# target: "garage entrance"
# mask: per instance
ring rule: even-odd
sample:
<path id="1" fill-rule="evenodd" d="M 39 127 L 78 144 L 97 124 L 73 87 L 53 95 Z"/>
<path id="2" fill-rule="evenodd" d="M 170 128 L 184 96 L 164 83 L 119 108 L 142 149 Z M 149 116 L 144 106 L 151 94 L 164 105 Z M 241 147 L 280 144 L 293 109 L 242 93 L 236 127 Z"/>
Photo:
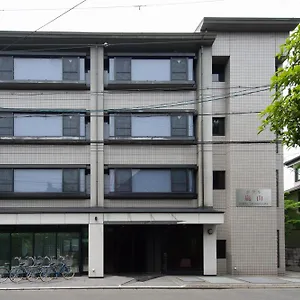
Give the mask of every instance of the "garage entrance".
<path id="1" fill-rule="evenodd" d="M 203 274 L 203 229 L 202 225 L 104 225 L 104 270 L 105 274 L 139 274 L 143 273 L 166 274 Z"/>

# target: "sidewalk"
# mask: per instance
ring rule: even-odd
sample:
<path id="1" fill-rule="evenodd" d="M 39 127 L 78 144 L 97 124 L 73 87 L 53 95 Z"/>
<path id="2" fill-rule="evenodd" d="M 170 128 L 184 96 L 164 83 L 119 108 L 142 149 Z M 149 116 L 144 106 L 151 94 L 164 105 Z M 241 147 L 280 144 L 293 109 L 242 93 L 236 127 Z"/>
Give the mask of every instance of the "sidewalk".
<path id="1" fill-rule="evenodd" d="M 144 276 L 129 277 L 125 276 L 110 276 L 108 275 L 101 279 L 97 278 L 93 279 L 86 276 L 76 277 L 70 280 L 65 280 L 62 278 L 54 279 L 48 283 L 44 283 L 39 280 L 36 282 L 30 282 L 23 280 L 17 284 L 11 282 L 9 279 L 0 285 L 0 290 L 41 290 L 64 289 L 214 289 L 255 288 L 300 288 L 300 273 L 294 272 L 289 272 L 284 276 L 280 277 L 276 276 L 197 276 L 164 276 L 156 277 L 144 275 Z"/>

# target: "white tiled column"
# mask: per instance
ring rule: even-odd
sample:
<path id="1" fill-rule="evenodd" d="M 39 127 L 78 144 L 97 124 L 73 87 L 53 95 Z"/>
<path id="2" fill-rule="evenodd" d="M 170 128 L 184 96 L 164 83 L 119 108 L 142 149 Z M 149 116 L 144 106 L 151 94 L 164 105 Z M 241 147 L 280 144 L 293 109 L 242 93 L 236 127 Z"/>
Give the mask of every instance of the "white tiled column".
<path id="1" fill-rule="evenodd" d="M 89 235 L 89 259 L 88 276 L 91 278 L 95 278 L 104 277 L 104 233 L 103 214 L 90 214 Z"/>
<path id="2" fill-rule="evenodd" d="M 217 237 L 216 230 L 216 225 L 203 225 L 203 261 L 204 275 L 217 275 L 217 264 L 216 245 L 216 241 Z"/>

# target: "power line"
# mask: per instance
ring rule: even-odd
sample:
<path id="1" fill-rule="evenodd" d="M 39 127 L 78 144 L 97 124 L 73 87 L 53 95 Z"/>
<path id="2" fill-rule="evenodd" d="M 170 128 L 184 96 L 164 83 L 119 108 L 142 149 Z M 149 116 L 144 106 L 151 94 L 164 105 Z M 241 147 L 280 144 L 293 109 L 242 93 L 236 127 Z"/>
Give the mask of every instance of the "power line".
<path id="1" fill-rule="evenodd" d="M 41 29 L 54 22 L 55 21 L 68 13 L 88 0 L 84 0 L 80 2 L 67 10 L 53 19 L 43 25 L 39 27 L 35 30 L 28 34 L 22 37 L 17 39 L 12 43 L 11 44 L 6 46 L 0 50 L 0 52 L 6 50 L 13 45 L 14 45 L 19 42 L 26 39 L 28 37 L 35 33 Z"/>
<path id="2" fill-rule="evenodd" d="M 194 1 L 178 2 L 160 3 L 162 2 L 156 3 L 141 4 L 121 5 L 96 6 L 86 7 L 76 8 L 76 10 L 85 10 L 104 9 L 113 9 L 132 8 L 136 8 L 140 9 L 143 8 L 167 6 L 188 5 L 196 4 L 209 3 L 222 2 L 225 0 L 203 0 L 201 1 Z M 18 8 L 16 9 L 0 9 L 0 11 L 5 12 L 19 12 L 38 11 L 36 12 L 43 11 L 53 11 L 64 10 L 68 8 Z"/>
<path id="3" fill-rule="evenodd" d="M 116 112 L 125 111 L 141 111 L 144 109 L 148 109 L 153 108 L 151 109 L 167 108 L 179 106 L 184 106 L 186 105 L 199 103 L 208 102 L 219 100 L 243 96 L 254 94 L 269 90 L 269 88 L 255 89 L 253 90 L 244 90 L 237 92 L 230 93 L 226 95 L 217 97 L 215 96 L 208 96 L 204 100 L 198 98 L 191 100 L 187 100 L 170 103 L 164 103 L 156 104 L 141 106 L 136 107 L 111 109 L 97 110 L 87 110 L 90 112 L 109 112 L 118 111 Z M 1 107 L 2 112 L 6 111 L 10 111 L 19 112 L 19 111 L 28 112 L 28 107 L 27 109 L 23 108 L 7 108 Z M 39 108 L 35 111 L 49 111 L 54 112 L 56 111 L 61 113 L 65 110 L 52 110 Z M 66 111 L 70 113 L 70 110 Z M 78 112 L 78 110 L 74 112 Z"/>

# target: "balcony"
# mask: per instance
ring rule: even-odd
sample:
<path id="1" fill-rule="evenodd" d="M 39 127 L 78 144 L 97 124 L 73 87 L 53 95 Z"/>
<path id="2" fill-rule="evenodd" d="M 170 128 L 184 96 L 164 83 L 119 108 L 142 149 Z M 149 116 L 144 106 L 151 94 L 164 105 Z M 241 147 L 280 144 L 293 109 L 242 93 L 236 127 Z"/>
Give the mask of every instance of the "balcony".
<path id="1" fill-rule="evenodd" d="M 117 144 L 131 143 L 168 144 L 195 144 L 195 124 L 194 115 L 190 113 L 176 114 L 150 114 L 146 113 L 140 114 L 110 114 L 106 119 L 104 125 L 104 135 L 106 143 Z"/>
<path id="2" fill-rule="evenodd" d="M 37 88 L 37 83 L 39 89 L 48 88 L 67 88 L 69 87 L 73 89 L 86 89 L 86 83 L 88 79 L 88 71 L 85 70 L 85 59 L 78 57 L 58 57 L 46 58 L 42 57 L 38 58 L 24 57 L 0 56 L 0 88 L 28 89 Z"/>
<path id="3" fill-rule="evenodd" d="M 195 176 L 196 178 L 195 170 L 191 169 L 181 168 L 163 169 L 159 168 L 145 169 L 122 169 L 118 168 L 116 169 L 107 169 L 105 173 L 104 180 L 105 198 L 108 199 L 185 199 L 196 199 L 197 197 L 195 190 Z"/>
<path id="4" fill-rule="evenodd" d="M 139 88 L 147 88 L 151 87 L 168 88 L 181 87 L 189 89 L 191 88 L 195 88 L 193 58 L 184 57 L 170 58 L 146 58 L 114 57 L 108 59 L 108 69 L 105 78 L 105 86 L 109 89 L 120 88 L 124 89 Z"/>

